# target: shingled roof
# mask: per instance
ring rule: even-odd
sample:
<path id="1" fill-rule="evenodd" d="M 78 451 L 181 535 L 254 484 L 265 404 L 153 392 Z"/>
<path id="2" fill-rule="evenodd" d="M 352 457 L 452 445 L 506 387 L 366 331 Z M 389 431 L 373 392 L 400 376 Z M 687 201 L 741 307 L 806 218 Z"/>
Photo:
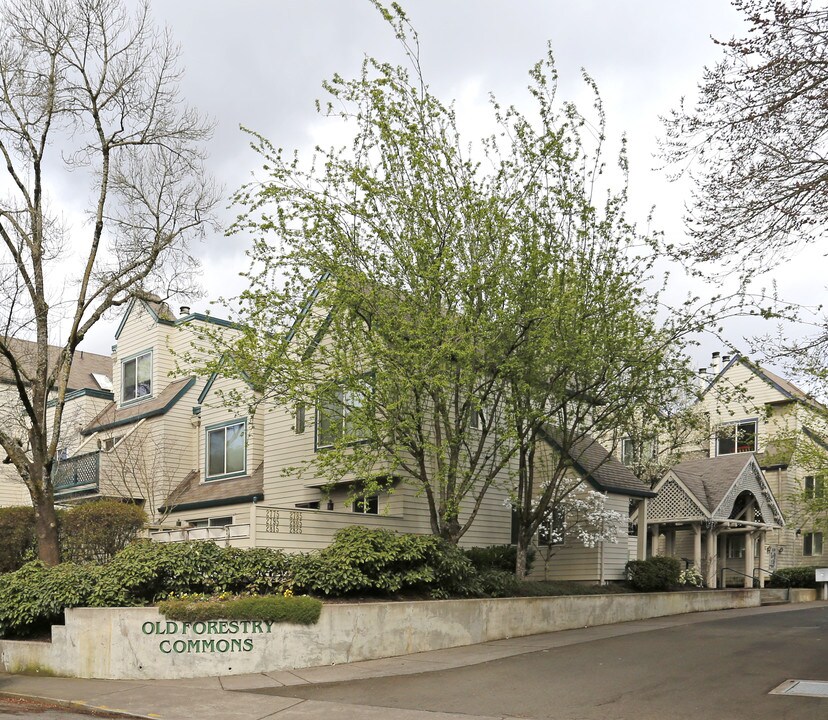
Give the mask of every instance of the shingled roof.
<path id="1" fill-rule="evenodd" d="M 590 436 L 586 435 L 572 443 L 570 455 L 573 464 L 589 483 L 601 491 L 640 497 L 654 497 L 655 493 L 626 466 L 596 440 Z M 563 446 L 556 438 L 557 432 L 552 428 L 546 428 L 544 435 L 547 440 L 559 453 Z"/>
<path id="2" fill-rule="evenodd" d="M 169 411 L 195 383 L 196 377 L 179 379 L 169 383 L 159 395 L 151 399 L 124 407 L 119 407 L 115 401 L 111 402 L 81 431 L 81 435 L 88 435 L 112 428 L 130 424 L 141 419 L 162 415 Z"/>
<path id="3" fill-rule="evenodd" d="M 719 505 L 738 477 L 754 456 L 750 453 L 737 453 L 711 458 L 703 458 L 684 461 L 673 467 L 672 471 L 687 488 L 708 511 L 712 513 Z"/>
<path id="4" fill-rule="evenodd" d="M 95 380 L 93 373 L 112 379 L 112 360 L 110 356 L 81 351 L 76 351 L 70 372 L 67 391 L 75 391 L 85 389 L 108 390 Z M 30 372 L 34 369 L 37 349 L 37 342 L 15 338 L 5 338 L 4 341 L 10 348 L 20 364 Z M 0 382 L 10 383 L 14 381 L 10 366 L 5 358 L 0 357 Z M 56 363 L 59 355 L 62 351 L 61 347 L 49 345 L 49 365 Z"/>
<path id="5" fill-rule="evenodd" d="M 163 512 L 174 510 L 179 511 L 191 509 L 251 502 L 263 499 L 263 464 L 260 464 L 251 475 L 223 480 L 218 480 L 201 483 L 199 471 L 191 471 L 187 476 L 170 494 L 161 510 Z"/>

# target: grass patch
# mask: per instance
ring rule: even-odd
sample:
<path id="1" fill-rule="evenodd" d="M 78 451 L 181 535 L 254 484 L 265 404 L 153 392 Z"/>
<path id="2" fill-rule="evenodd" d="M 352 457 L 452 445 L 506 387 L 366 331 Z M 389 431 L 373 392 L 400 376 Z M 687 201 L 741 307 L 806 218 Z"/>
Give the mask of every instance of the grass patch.
<path id="1" fill-rule="evenodd" d="M 311 625 L 318 621 L 323 602 L 307 596 L 287 597 L 275 596 L 259 596 L 241 597 L 222 600 L 214 599 L 200 600 L 172 599 L 161 602 L 158 606 L 161 613 L 170 620 L 188 621 L 227 620 L 255 620 L 285 623 Z"/>

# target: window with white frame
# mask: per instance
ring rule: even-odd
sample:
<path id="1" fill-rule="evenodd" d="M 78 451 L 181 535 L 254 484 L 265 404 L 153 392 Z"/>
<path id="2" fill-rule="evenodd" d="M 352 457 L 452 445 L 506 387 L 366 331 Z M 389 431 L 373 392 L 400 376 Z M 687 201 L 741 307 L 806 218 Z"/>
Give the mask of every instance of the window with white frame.
<path id="1" fill-rule="evenodd" d="M 188 526 L 192 528 L 209 527 L 225 527 L 233 524 L 233 516 L 225 516 L 227 517 L 207 518 L 201 518 L 187 521 Z"/>
<path id="2" fill-rule="evenodd" d="M 656 438 L 646 438 L 641 442 L 640 453 L 640 459 L 633 440 L 631 437 L 626 437 L 621 440 L 620 446 L 621 450 L 621 460 L 624 465 L 629 466 L 633 466 L 640 460 L 642 464 L 648 463 L 652 460 L 656 459 L 658 455 L 658 447 Z"/>
<path id="3" fill-rule="evenodd" d="M 806 476 L 804 482 L 805 490 L 805 494 L 807 498 L 811 499 L 824 497 L 824 477 L 820 475 L 818 476 Z"/>
<path id="4" fill-rule="evenodd" d="M 738 453 L 756 452 L 758 448 L 757 442 L 758 437 L 756 420 L 748 420 L 724 425 L 719 428 L 716 434 L 716 456 Z"/>
<path id="5" fill-rule="evenodd" d="M 235 420 L 222 425 L 206 428 L 206 479 L 212 479 L 243 474 L 246 469 L 246 420 Z"/>
<path id="6" fill-rule="evenodd" d="M 746 545 L 746 538 L 744 534 L 736 534 L 726 536 L 726 554 L 728 559 L 742 559 L 745 557 Z"/>
<path id="7" fill-rule="evenodd" d="M 630 466 L 634 464 L 634 447 L 632 438 L 626 437 L 621 440 L 620 449 L 621 447 L 621 461 L 626 466 Z"/>
<path id="8" fill-rule="evenodd" d="M 367 514 L 378 514 L 379 503 L 378 503 L 378 495 L 372 495 L 360 497 L 354 500 L 352 508 L 353 512 Z"/>
<path id="9" fill-rule="evenodd" d="M 353 422 L 354 415 L 362 406 L 362 395 L 356 391 L 346 390 L 341 387 L 318 402 L 316 410 L 316 428 L 315 441 L 317 449 L 331 448 L 345 436 L 351 441 L 357 442 L 359 438 L 355 437 L 355 428 Z"/>
<path id="10" fill-rule="evenodd" d="M 121 367 L 122 393 L 122 402 L 128 402 L 152 395 L 152 351 L 148 351 L 122 362 Z"/>
<path id="11" fill-rule="evenodd" d="M 823 533 L 819 532 L 809 532 L 803 534 L 803 556 L 813 556 L 822 555 L 823 549 Z"/>

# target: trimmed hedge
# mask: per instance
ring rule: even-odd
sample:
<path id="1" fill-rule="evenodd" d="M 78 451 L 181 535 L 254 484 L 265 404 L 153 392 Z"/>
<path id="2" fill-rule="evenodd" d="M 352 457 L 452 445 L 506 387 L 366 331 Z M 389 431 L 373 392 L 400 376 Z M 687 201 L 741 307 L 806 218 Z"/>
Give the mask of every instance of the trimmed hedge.
<path id="1" fill-rule="evenodd" d="M 662 556 L 655 556 L 644 560 L 629 561 L 625 567 L 627 578 L 633 589 L 642 592 L 653 592 L 666 591 L 678 585 L 681 571 L 681 563 L 677 558 Z"/>
<path id="2" fill-rule="evenodd" d="M 63 560 L 73 562 L 93 562 L 101 564 L 107 562 L 134 540 L 147 521 L 146 513 L 138 505 L 111 500 L 100 500 L 79 505 L 63 513 L 60 532 L 61 538 L 61 554 Z"/>
<path id="3" fill-rule="evenodd" d="M 0 573 L 10 572 L 19 569 L 26 562 L 36 557 L 35 515 L 33 507 L 16 506 L 0 508 Z"/>
<path id="4" fill-rule="evenodd" d="M 107 562 L 134 540 L 147 521 L 143 510 L 135 504 L 120 502 L 116 500 L 100 500 L 79 505 L 67 510 L 56 510 L 61 557 L 64 561 L 77 563 L 90 562 L 102 564 Z M 33 507 L 0 507 L 0 573 L 18 570 L 27 562 L 37 557 L 37 545 L 35 533 L 35 515 Z"/>
<path id="5" fill-rule="evenodd" d="M 321 613 L 322 601 L 307 596 L 289 597 L 277 596 L 242 597 L 225 600 L 192 601 L 185 599 L 170 599 L 159 603 L 159 610 L 167 619 L 183 621 L 231 620 L 259 620 L 280 623 L 287 623 L 311 625 L 317 622 Z"/>
<path id="6" fill-rule="evenodd" d="M 797 566 L 778 570 L 771 574 L 766 584 L 770 587 L 783 588 L 816 588 L 815 574 L 816 566 Z"/>
<path id="7" fill-rule="evenodd" d="M 516 565 L 517 548 L 513 545 L 491 545 L 493 546 L 464 548 L 463 551 L 478 571 L 482 572 L 492 570 L 496 570 L 514 574 Z M 534 547 L 527 548 L 526 569 L 527 574 L 531 571 L 536 553 Z"/>

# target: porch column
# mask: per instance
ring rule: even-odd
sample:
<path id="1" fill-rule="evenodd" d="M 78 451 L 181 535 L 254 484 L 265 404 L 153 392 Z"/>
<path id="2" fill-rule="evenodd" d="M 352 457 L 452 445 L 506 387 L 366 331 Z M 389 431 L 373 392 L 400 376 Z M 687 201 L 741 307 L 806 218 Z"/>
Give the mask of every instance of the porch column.
<path id="1" fill-rule="evenodd" d="M 640 502 L 638 508 L 638 524 L 637 547 L 637 560 L 644 560 L 647 556 L 647 528 L 648 498 L 643 498 Z"/>
<path id="2" fill-rule="evenodd" d="M 693 524 L 694 538 L 694 547 L 693 560 L 695 568 L 701 572 L 702 566 L 702 554 L 701 550 L 702 544 L 702 526 L 700 522 Z"/>
<path id="3" fill-rule="evenodd" d="M 675 554 L 675 543 L 676 531 L 674 526 L 669 528 L 665 532 L 665 554 L 670 557 L 673 557 Z"/>
<path id="4" fill-rule="evenodd" d="M 655 558 L 658 554 L 659 548 L 659 536 L 660 528 L 659 524 L 655 523 L 651 526 L 652 528 L 651 543 L 651 549 L 650 556 Z"/>
<path id="5" fill-rule="evenodd" d="M 745 561 L 744 570 L 745 574 L 751 577 L 744 577 L 744 588 L 753 588 L 753 573 L 755 569 L 754 533 L 748 531 L 745 535 Z"/>
<path id="6" fill-rule="evenodd" d="M 767 568 L 767 547 L 766 542 L 767 534 L 765 530 L 762 530 L 758 532 L 759 538 L 759 566 L 758 575 L 760 588 L 764 588 L 765 584 L 765 568 Z"/>
<path id="7" fill-rule="evenodd" d="M 718 564 L 717 535 L 712 527 L 707 530 L 706 535 L 707 568 L 706 581 L 708 587 L 713 589 L 717 588 L 717 568 Z"/>

